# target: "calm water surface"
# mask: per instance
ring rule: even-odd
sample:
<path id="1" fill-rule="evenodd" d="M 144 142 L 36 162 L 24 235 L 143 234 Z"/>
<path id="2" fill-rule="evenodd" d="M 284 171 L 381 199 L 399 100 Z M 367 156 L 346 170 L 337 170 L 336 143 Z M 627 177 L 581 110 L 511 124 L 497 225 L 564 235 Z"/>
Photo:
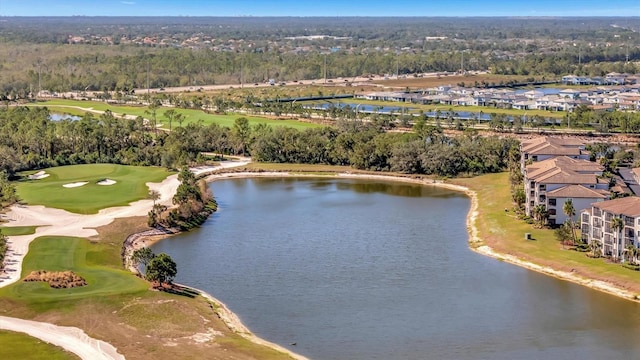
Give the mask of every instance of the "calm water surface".
<path id="1" fill-rule="evenodd" d="M 314 359 L 640 359 L 640 306 L 599 292 L 544 276 L 473 253 L 468 248 L 465 218 L 470 206 L 470 200 L 459 193 L 414 185 L 343 179 L 284 179 L 225 180 L 210 184 L 221 208 L 199 230 L 168 239 L 154 246 L 154 252 L 167 252 L 177 261 L 179 272 L 177 280 L 210 292 L 228 305 L 255 334 Z"/>

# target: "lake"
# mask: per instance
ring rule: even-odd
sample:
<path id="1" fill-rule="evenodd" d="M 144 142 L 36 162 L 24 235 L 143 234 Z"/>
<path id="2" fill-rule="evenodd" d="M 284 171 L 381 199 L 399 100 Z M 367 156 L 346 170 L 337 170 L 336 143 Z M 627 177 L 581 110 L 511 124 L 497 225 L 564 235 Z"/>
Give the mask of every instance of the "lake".
<path id="1" fill-rule="evenodd" d="M 313 359 L 640 359 L 640 305 L 583 287 L 542 275 L 469 251 L 465 220 L 471 201 L 462 194 L 452 191 L 403 183 L 327 178 L 258 178 L 216 181 L 210 185 L 219 203 L 219 210 L 198 230 L 161 241 L 152 250 L 170 254 L 178 264 L 178 281 L 207 291 L 227 304 L 255 334 Z"/>

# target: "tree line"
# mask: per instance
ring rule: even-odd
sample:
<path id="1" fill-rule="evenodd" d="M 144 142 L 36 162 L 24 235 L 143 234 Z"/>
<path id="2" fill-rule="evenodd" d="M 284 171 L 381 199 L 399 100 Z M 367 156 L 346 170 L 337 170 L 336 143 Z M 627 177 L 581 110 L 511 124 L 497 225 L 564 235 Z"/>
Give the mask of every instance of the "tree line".
<path id="1" fill-rule="evenodd" d="M 471 129 L 462 137 L 447 137 L 440 126 L 427 126 L 423 121 L 419 123 L 415 132 L 404 133 L 388 132 L 384 122 L 340 119 L 336 126 L 301 130 L 284 127 L 273 127 L 263 124 L 252 126 L 246 118 L 238 117 L 230 129 L 216 124 L 206 125 L 198 122 L 175 128 L 171 132 L 157 131 L 149 122 L 140 117 L 134 120 L 117 118 L 109 111 L 97 116 L 87 112 L 80 120 L 51 121 L 48 109 L 43 107 L 11 107 L 0 109 L 0 169 L 10 178 L 16 177 L 16 172 L 53 166 L 88 163 L 114 163 L 130 165 L 153 165 L 176 169 L 189 164 L 203 161 L 202 152 L 214 152 L 219 154 L 250 155 L 257 161 L 341 165 L 348 165 L 358 169 L 452 176 L 500 171 L 505 165 L 502 159 L 506 150 L 517 145 L 513 140 L 477 136 Z"/>

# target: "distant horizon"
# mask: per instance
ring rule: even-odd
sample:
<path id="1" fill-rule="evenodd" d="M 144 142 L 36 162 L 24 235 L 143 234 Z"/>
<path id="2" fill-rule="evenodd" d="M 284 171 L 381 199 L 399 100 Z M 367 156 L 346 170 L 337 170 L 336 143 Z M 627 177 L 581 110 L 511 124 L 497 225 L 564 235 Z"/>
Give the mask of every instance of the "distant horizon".
<path id="1" fill-rule="evenodd" d="M 101 17 L 290 17 L 462 17 L 640 17 L 640 2 L 636 0 L 612 0 L 604 2 L 600 0 L 577 0 L 573 1 L 539 0 L 532 2 L 497 0 L 480 2 L 472 0 L 429 1 L 397 0 L 391 2 L 387 0 L 352 0 L 348 1 L 334 0 L 325 0 L 321 3 L 292 0 L 236 0 L 232 2 L 216 0 L 110 0 L 98 2 L 82 0 L 26 0 L 16 1 L 0 0 L 0 17 L 67 17 L 76 16 Z"/>
<path id="2" fill-rule="evenodd" d="M 496 18 L 548 19 L 557 18 L 640 18 L 640 15 L 594 15 L 590 16 L 586 15 L 582 16 L 556 15 L 460 15 L 435 15 L 431 16 L 425 15 L 339 15 L 330 16 L 326 15 L 4 15 L 0 14 L 0 18 L 67 18 L 76 17 L 99 18 L 330 18 L 417 18 Z"/>

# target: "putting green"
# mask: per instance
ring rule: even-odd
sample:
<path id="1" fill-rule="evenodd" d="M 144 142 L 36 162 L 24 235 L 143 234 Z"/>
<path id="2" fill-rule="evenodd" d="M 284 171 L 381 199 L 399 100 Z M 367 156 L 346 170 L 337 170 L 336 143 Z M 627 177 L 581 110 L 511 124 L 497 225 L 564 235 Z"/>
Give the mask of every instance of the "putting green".
<path id="1" fill-rule="evenodd" d="M 24 180 L 17 183 L 17 194 L 25 202 L 30 205 L 42 205 L 49 207 L 63 209 L 74 213 L 87 214 L 97 213 L 100 209 L 117 206 L 124 206 L 134 201 L 146 198 L 148 194 L 147 182 L 160 182 L 173 173 L 162 168 L 154 167 L 144 167 L 109 164 L 86 164 L 49 168 L 44 170 L 50 176 L 37 180 Z M 115 180 L 115 185 L 100 185 L 96 183 L 105 179 Z M 67 184 L 88 182 L 84 185 L 75 187 L 63 187 Z M 26 177 L 29 173 L 21 174 Z"/>
<path id="2" fill-rule="evenodd" d="M 25 334 L 8 331 L 0 331 L 0 358 L 5 359 L 41 360 L 57 360 L 80 359 L 76 355 L 68 352 L 57 346 L 49 344 L 43 341 Z"/>
<path id="3" fill-rule="evenodd" d="M 61 271 L 70 270 L 84 278 L 87 282 L 87 286 L 67 289 L 54 289 L 44 282 L 26 282 L 20 281 L 0 290 L 0 296 L 6 296 L 31 303 L 55 303 L 61 300 L 67 300 L 91 297 L 99 297 L 120 294 L 142 292 L 148 290 L 148 283 L 126 271 L 109 265 L 118 263 L 118 259 L 112 259 L 114 252 L 110 244 L 90 242 L 86 239 L 69 237 L 51 237 L 38 238 L 32 242 L 23 264 L 22 279 L 34 270 Z"/>

